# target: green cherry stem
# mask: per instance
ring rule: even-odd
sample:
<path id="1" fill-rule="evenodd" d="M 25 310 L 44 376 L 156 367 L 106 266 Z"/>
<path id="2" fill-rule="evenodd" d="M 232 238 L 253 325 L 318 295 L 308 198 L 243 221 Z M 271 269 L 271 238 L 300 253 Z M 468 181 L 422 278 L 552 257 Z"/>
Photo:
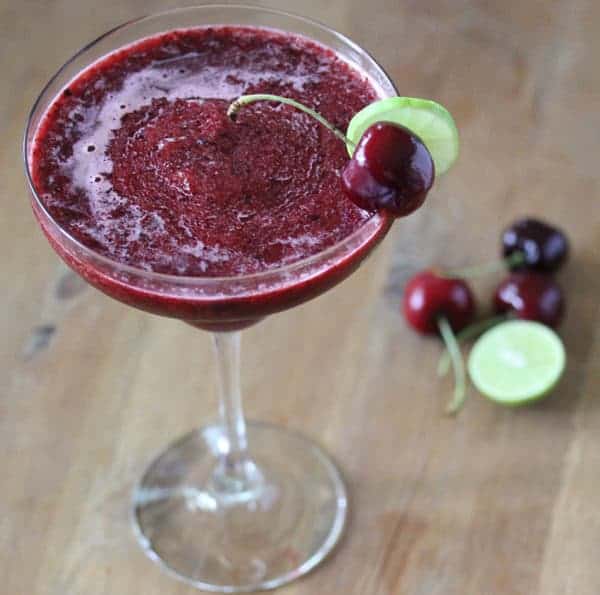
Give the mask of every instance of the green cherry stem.
<path id="1" fill-rule="evenodd" d="M 507 319 L 507 315 L 499 315 L 476 322 L 464 328 L 463 330 L 456 334 L 455 339 L 459 345 L 469 340 L 478 336 L 487 330 Z M 446 349 L 439 359 L 437 371 L 438 376 L 442 377 L 446 375 L 450 367 L 451 361 L 449 349 Z"/>
<path id="2" fill-rule="evenodd" d="M 502 271 L 507 267 L 510 268 L 523 264 L 526 258 L 522 252 L 518 251 L 511 254 L 511 255 L 501 260 L 497 260 L 469 267 L 447 271 L 440 271 L 439 276 L 446 278 L 473 278 L 487 274 Z"/>
<path id="3" fill-rule="evenodd" d="M 343 142 L 355 148 L 355 143 L 347 138 L 345 134 L 334 126 L 316 111 L 290 98 L 269 94 L 251 94 L 247 95 L 243 95 L 234 100 L 229 106 L 227 112 L 227 116 L 235 122 L 239 110 L 244 106 L 259 101 L 266 101 L 277 102 L 291 106 L 309 115 L 330 131 Z"/>
<path id="4" fill-rule="evenodd" d="M 450 356 L 455 379 L 454 393 L 452 399 L 445 409 L 447 413 L 453 415 L 459 411 L 464 403 L 466 396 L 466 378 L 464 364 L 460 348 L 453 331 L 447 319 L 443 317 L 439 317 L 437 321 L 439 330 L 448 352 Z"/>

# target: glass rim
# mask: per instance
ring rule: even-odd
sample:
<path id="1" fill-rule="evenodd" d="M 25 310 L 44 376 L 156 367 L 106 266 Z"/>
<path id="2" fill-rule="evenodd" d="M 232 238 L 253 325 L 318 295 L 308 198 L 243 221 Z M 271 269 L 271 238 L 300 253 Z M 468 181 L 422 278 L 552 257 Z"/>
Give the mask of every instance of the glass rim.
<path id="1" fill-rule="evenodd" d="M 316 262 L 326 259 L 345 246 L 351 244 L 363 235 L 366 229 L 371 227 L 374 221 L 377 225 L 369 238 L 381 227 L 389 227 L 391 219 L 386 213 L 377 212 L 360 227 L 338 242 L 317 253 L 288 264 L 248 274 L 221 276 L 180 275 L 151 271 L 110 258 L 88 247 L 60 226 L 48 210 L 36 191 L 32 178 L 28 138 L 33 118 L 45 94 L 50 87 L 71 64 L 89 49 L 116 32 L 143 21 L 173 14 L 200 9 L 238 9 L 251 10 L 296 20 L 318 28 L 338 39 L 359 54 L 366 57 L 384 77 L 396 94 L 398 93 L 395 83 L 378 61 L 369 52 L 340 32 L 317 20 L 287 11 L 249 4 L 229 3 L 221 3 L 217 2 L 170 9 L 147 14 L 125 21 L 106 31 L 83 46 L 65 61 L 48 80 L 37 96 L 28 114 L 22 142 L 22 157 L 29 189 L 36 206 L 63 238 L 84 254 L 114 270 L 159 282 L 166 282 L 177 285 L 210 284 L 255 281 L 286 274 L 298 269 L 302 269 Z M 326 43 L 310 38 L 311 40 L 327 47 Z M 132 44 L 145 38 L 142 37 L 131 42 Z M 56 98 L 57 94 L 50 101 L 48 108 Z M 95 62 L 90 62 L 84 69 L 88 68 Z M 290 34 L 294 31 L 279 30 Z M 203 27 L 199 25 L 190 29 Z M 179 27 L 171 30 L 183 29 Z M 225 25 L 233 23 L 221 23 Z"/>

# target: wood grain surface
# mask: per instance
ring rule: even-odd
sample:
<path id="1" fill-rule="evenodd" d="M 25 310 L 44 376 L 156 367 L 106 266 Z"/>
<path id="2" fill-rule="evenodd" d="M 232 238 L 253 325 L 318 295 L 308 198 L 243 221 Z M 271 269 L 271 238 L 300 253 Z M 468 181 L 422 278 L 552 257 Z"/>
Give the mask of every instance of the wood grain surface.
<path id="1" fill-rule="evenodd" d="M 243 376 L 248 416 L 297 428 L 323 445 L 340 463 L 352 494 L 352 513 L 346 537 L 330 560 L 305 578 L 280 591 L 289 595 L 329 594 L 360 595 L 596 595 L 600 592 L 600 179 L 600 3 L 595 0 L 308 0 L 302 3 L 286 0 L 267 5 L 298 10 L 346 33 L 375 54 L 394 77 L 402 93 L 441 100 L 455 114 L 462 137 L 462 157 L 453 171 L 439 182 L 423 210 L 397 224 L 369 263 L 342 285 L 309 304 L 270 319 L 244 333 Z M 0 594 L 13 595 L 187 594 L 195 591 L 172 580 L 146 559 L 133 538 L 128 517 L 131 488 L 149 459 L 173 438 L 214 417 L 215 395 L 209 336 L 183 324 L 134 311 L 99 294 L 59 264 L 31 216 L 21 163 L 20 140 L 28 108 L 49 76 L 79 47 L 120 21 L 176 4 L 158 0 L 0 0 L 0 196 L 0 252 L 2 259 L 0 381 Z M 452 385 L 434 376 L 440 343 L 414 336 L 397 311 L 405 280 L 417 269 L 432 264 L 461 265 L 495 257 L 500 229 L 515 217 L 533 212 L 560 223 L 572 237 L 573 257 L 561 277 L 568 298 L 568 316 L 561 329 L 568 351 L 568 369 L 555 394 L 539 405 L 521 410 L 500 409 L 471 392 L 465 410 L 455 419 L 442 415 Z M 489 279 L 476 285 L 484 309 L 495 279 Z"/>

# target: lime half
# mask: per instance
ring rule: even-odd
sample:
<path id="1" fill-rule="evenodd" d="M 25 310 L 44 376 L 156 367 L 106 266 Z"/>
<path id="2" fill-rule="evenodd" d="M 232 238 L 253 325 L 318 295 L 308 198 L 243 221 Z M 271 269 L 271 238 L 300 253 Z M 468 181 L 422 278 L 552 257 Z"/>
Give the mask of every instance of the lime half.
<path id="1" fill-rule="evenodd" d="M 516 320 L 499 324 L 487 332 L 478 339 L 471 351 L 468 363 L 468 369 L 472 382 L 481 393 L 500 404 L 512 406 L 521 405 L 542 398 L 556 385 L 564 370 L 566 358 L 563 343 L 557 334 L 549 328 L 537 322 Z"/>
<path id="2" fill-rule="evenodd" d="M 347 137 L 356 145 L 364 133 L 369 127 L 377 122 L 390 122 L 403 125 L 409 129 L 421 139 L 429 151 L 434 161 L 436 175 L 440 175 L 447 171 L 458 157 L 459 149 L 459 138 L 457 129 L 453 118 L 446 108 L 432 100 L 406 97 L 392 97 L 373 102 L 354 115 L 348 127 Z M 348 143 L 347 147 L 350 157 L 354 151 L 354 146 Z"/>

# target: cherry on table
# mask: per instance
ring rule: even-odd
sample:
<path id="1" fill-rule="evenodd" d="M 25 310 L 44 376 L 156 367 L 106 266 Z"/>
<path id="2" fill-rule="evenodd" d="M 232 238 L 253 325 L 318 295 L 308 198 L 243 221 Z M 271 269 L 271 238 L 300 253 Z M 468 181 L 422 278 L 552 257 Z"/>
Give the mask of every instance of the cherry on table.
<path id="1" fill-rule="evenodd" d="M 439 329 L 438 322 L 439 318 L 445 318 L 454 332 L 458 332 L 472 321 L 475 313 L 475 300 L 472 292 L 464 280 L 456 278 L 446 278 L 438 275 L 433 271 L 427 270 L 419 273 L 410 279 L 405 289 L 403 304 L 404 315 L 409 324 L 418 332 L 424 334 L 437 334 Z"/>
<path id="2" fill-rule="evenodd" d="M 367 129 L 358 143 L 353 156 L 342 171 L 342 181 L 345 192 L 359 207 L 370 211 L 383 209 L 398 217 L 408 215 L 422 205 L 435 177 L 434 163 L 430 153 L 422 141 L 406 127 L 388 122 L 378 122 Z"/>
<path id="3" fill-rule="evenodd" d="M 528 217 L 516 221 L 505 230 L 502 236 L 502 247 L 503 255 L 507 258 L 516 253 L 520 253 L 523 257 L 520 263 L 518 258 L 516 263 L 510 268 L 534 270 L 541 272 L 552 272 L 557 270 L 568 257 L 569 245 L 566 236 L 561 230 L 538 219 Z"/>
<path id="4" fill-rule="evenodd" d="M 497 313 L 513 313 L 517 318 L 539 322 L 551 327 L 556 327 L 560 322 L 563 316 L 565 307 L 563 293 L 559 285 L 550 276 L 532 272 L 514 272 L 498 286 L 494 295 L 494 305 Z"/>

